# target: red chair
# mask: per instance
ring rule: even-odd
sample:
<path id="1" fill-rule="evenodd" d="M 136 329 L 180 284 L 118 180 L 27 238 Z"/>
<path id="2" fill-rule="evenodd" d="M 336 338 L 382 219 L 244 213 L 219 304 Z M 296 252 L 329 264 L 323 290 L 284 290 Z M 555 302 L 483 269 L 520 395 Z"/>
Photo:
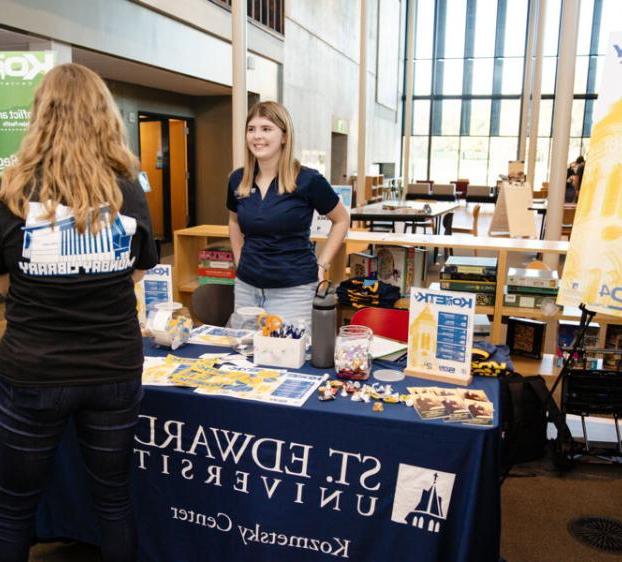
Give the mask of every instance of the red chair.
<path id="1" fill-rule="evenodd" d="M 371 328 L 375 335 L 392 339 L 397 341 L 404 342 L 408 342 L 408 329 L 409 311 L 402 309 L 391 309 L 371 307 L 361 309 L 354 314 L 351 320 L 351 325 L 363 325 Z"/>

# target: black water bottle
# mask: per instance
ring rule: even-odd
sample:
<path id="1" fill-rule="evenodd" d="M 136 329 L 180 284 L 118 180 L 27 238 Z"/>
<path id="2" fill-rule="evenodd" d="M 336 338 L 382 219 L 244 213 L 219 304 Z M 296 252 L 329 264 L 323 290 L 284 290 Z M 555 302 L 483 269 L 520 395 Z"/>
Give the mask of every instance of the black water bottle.
<path id="1" fill-rule="evenodd" d="M 337 296 L 329 281 L 322 281 L 317 285 L 315 296 L 313 301 L 312 320 L 312 351 L 311 362 L 314 367 L 319 368 L 329 368 L 334 366 L 334 356 L 337 322 Z"/>

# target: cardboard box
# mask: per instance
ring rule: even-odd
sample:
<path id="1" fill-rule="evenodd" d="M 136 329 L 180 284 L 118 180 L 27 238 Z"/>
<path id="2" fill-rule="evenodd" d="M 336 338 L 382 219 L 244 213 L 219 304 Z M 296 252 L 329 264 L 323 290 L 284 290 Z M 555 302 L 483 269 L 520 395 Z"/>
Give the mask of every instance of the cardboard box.
<path id="1" fill-rule="evenodd" d="M 297 339 L 291 338 L 284 338 L 264 336 L 257 332 L 253 337 L 254 347 L 254 363 L 259 365 L 290 368 L 297 369 L 301 368 L 305 363 L 306 337 Z"/>

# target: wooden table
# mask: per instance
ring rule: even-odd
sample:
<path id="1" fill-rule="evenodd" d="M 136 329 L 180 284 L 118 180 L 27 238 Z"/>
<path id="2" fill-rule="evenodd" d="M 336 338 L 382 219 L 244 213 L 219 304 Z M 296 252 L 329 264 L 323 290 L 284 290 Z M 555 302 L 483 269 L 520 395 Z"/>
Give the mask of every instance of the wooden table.
<path id="1" fill-rule="evenodd" d="M 440 234 L 441 217 L 459 207 L 459 202 L 446 202 L 427 200 L 410 200 L 406 201 L 398 200 L 392 200 L 375 203 L 354 208 L 350 212 L 351 221 L 370 221 L 373 228 L 373 221 L 391 222 L 394 226 L 395 222 L 409 222 L 418 220 L 425 218 L 434 218 L 434 234 Z M 424 211 L 424 206 L 429 206 L 430 212 Z"/>

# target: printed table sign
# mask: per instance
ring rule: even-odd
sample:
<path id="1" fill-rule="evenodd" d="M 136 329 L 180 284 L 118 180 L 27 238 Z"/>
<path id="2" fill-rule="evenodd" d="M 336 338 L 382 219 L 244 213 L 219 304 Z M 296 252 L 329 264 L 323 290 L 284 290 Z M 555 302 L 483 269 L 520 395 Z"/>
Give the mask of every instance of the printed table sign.
<path id="1" fill-rule="evenodd" d="M 470 384 L 472 378 L 470 369 L 476 295 L 469 293 L 417 288 L 413 288 L 411 292 L 409 324 L 407 374 L 427 379 L 465 385 Z"/>

